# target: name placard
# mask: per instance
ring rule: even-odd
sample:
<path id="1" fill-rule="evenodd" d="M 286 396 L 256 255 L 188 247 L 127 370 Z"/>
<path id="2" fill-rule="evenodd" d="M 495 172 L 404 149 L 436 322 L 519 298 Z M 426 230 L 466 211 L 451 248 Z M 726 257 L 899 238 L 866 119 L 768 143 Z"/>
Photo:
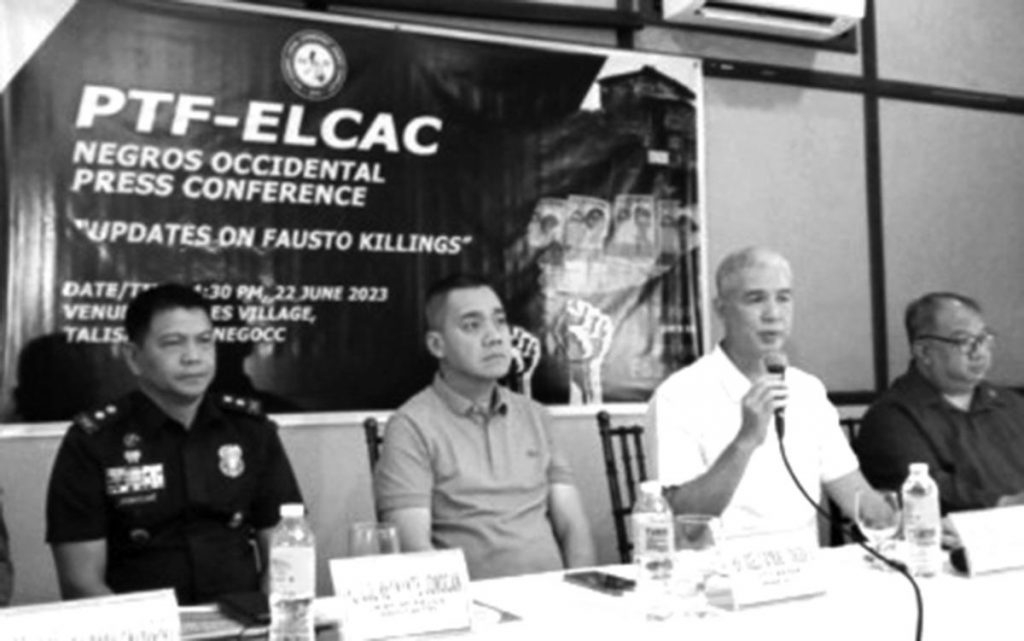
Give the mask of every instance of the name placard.
<path id="1" fill-rule="evenodd" d="M 171 589 L 53 603 L 0 609 L 0 636 L 6 641 L 122 641 L 129 638 L 135 641 L 176 641 L 182 637 L 176 599 Z"/>
<path id="2" fill-rule="evenodd" d="M 805 529 L 791 531 L 757 533 L 730 536 L 723 541 L 724 569 L 728 579 L 724 585 L 725 591 L 711 595 L 712 600 L 728 607 L 735 608 L 819 594 L 825 592 L 825 576 L 819 561 L 817 544 L 807 536 Z"/>
<path id="3" fill-rule="evenodd" d="M 1020 534 L 1024 529 L 1024 506 L 1007 507 L 949 513 L 948 517 L 952 523 L 964 548 L 964 555 L 969 576 L 1024 566 L 1024 539 Z"/>
<path id="4" fill-rule="evenodd" d="M 370 639 L 442 631 L 469 630 L 471 622 L 471 601 L 468 590 L 469 578 L 464 556 L 460 549 L 371 556 L 330 560 L 330 571 L 344 634 L 355 638 Z"/>

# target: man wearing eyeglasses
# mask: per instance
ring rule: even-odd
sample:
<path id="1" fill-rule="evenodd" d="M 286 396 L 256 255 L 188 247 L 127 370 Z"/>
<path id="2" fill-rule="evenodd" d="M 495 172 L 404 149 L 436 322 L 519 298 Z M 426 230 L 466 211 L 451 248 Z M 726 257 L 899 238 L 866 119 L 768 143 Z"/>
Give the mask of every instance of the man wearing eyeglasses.
<path id="1" fill-rule="evenodd" d="M 955 293 L 941 292 L 927 294 L 909 304 L 904 318 L 912 356 L 909 368 L 868 410 L 854 445 L 866 477 L 877 487 L 897 489 L 906 477 L 909 462 L 928 462 L 930 473 L 939 486 L 943 513 L 954 511 L 1024 503 L 1024 398 L 1011 390 L 993 385 L 984 379 L 991 366 L 994 335 L 986 326 L 980 306 L 974 299 Z"/>

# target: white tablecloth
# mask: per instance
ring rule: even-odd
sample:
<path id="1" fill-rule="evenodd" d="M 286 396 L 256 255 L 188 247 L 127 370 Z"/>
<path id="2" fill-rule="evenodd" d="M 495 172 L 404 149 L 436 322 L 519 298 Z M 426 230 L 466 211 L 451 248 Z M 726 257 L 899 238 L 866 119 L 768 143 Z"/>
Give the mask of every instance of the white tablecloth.
<path id="1" fill-rule="evenodd" d="M 476 582 L 470 586 L 474 599 L 517 615 L 521 620 L 502 623 L 476 623 L 470 637 L 475 640 L 564 639 L 596 640 L 609 639 L 722 640 L 755 639 L 759 641 L 820 641 L 824 639 L 879 640 L 914 638 L 916 611 L 912 586 L 902 575 L 868 565 L 860 548 L 852 546 L 823 550 L 820 558 L 827 572 L 827 590 L 823 595 L 729 611 L 719 611 L 714 617 L 701 619 L 675 616 L 663 621 L 647 621 L 636 595 L 611 596 L 564 582 L 561 572 Z M 971 578 L 953 573 L 948 567 L 940 576 L 918 579 L 924 602 L 924 639 L 928 641 L 1024 639 L 1024 628 L 1015 616 L 1024 609 L 1024 569 Z M 634 573 L 630 566 L 611 566 L 605 569 L 627 577 Z"/>

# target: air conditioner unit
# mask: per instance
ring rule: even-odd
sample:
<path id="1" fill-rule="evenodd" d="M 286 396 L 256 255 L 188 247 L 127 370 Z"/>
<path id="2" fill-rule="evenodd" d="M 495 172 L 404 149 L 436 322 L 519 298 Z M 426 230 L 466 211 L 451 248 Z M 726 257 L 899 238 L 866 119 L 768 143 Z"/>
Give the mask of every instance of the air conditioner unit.
<path id="1" fill-rule="evenodd" d="M 804 39 L 821 41 L 833 38 L 852 28 L 865 16 L 865 0 L 663 0 L 663 19 L 670 22 Z"/>

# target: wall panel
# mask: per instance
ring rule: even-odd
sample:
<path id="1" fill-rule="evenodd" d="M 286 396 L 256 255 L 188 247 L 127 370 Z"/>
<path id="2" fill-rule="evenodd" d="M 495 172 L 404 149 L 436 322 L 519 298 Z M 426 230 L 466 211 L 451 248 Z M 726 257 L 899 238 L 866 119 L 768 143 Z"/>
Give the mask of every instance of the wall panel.
<path id="1" fill-rule="evenodd" d="M 708 254 L 712 269 L 725 254 L 751 244 L 773 246 L 788 256 L 794 268 L 797 306 L 794 336 L 790 348 L 790 359 L 822 378 L 831 391 L 860 391 L 874 388 L 863 146 L 862 99 L 857 95 L 707 78 L 705 85 L 706 109 Z"/>
<path id="2" fill-rule="evenodd" d="M 879 75 L 886 80 L 898 80 L 1004 94 L 1024 95 L 1024 39 L 1020 36 L 1024 25 L 1024 3 L 1019 0 L 876 0 L 874 4 L 877 18 Z"/>
<path id="3" fill-rule="evenodd" d="M 992 378 L 1017 385 L 1024 384 L 1024 256 L 1024 188 L 1020 173 L 1024 163 L 1024 119 L 1018 116 L 885 100 L 881 112 L 885 254 L 890 345 L 889 365 L 892 376 L 904 371 L 909 354 L 902 325 L 903 310 L 911 299 L 931 290 L 954 290 L 973 296 L 987 309 L 987 320 L 999 334 Z"/>

